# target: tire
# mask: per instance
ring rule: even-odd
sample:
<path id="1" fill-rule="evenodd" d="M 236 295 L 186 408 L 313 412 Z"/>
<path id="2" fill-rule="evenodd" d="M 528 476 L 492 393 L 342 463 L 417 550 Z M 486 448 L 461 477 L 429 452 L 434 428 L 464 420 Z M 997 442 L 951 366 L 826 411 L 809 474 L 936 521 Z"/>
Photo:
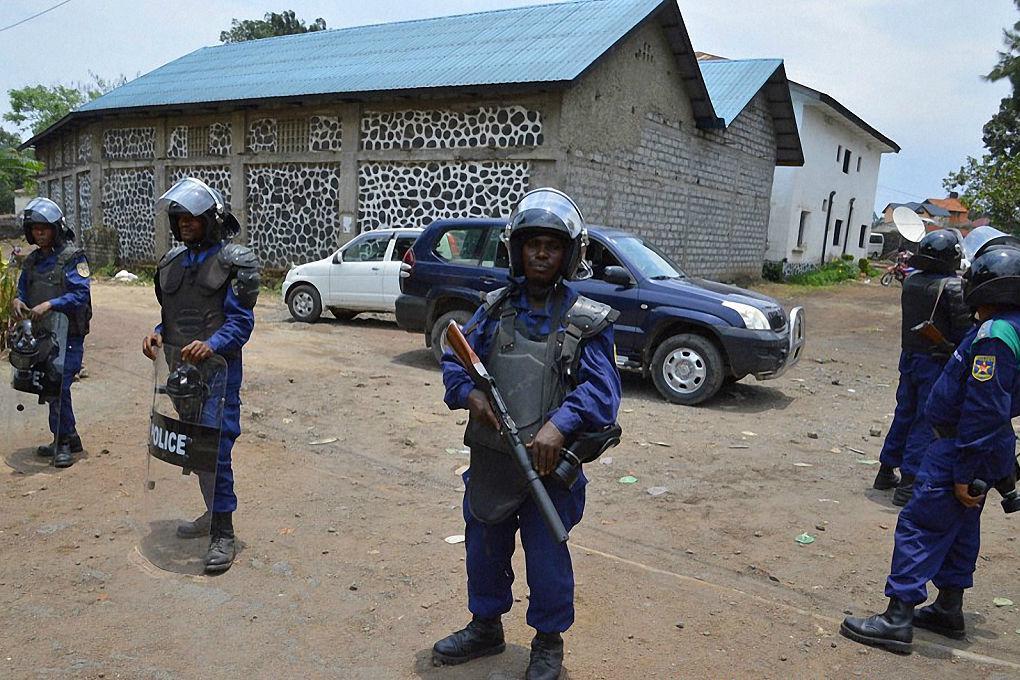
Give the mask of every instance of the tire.
<path id="1" fill-rule="evenodd" d="M 472 313 L 464 310 L 453 310 L 444 314 L 437 319 L 430 330 L 431 346 L 432 352 L 437 364 L 441 362 L 442 354 L 441 334 L 443 333 L 451 320 L 456 321 L 458 325 L 463 326 L 470 320 Z"/>
<path id="2" fill-rule="evenodd" d="M 321 300 L 317 291 L 313 286 L 306 284 L 296 286 L 290 293 L 287 300 L 288 308 L 292 316 L 296 321 L 308 323 L 312 323 L 318 320 L 322 312 Z"/>
<path id="3" fill-rule="evenodd" d="M 722 386 L 725 375 L 725 368 L 721 353 L 712 341 L 700 335 L 692 334 L 678 334 L 667 339 L 660 344 L 653 355 L 650 368 L 653 383 L 663 397 L 674 404 L 694 405 L 704 402 L 716 394 Z"/>
<path id="4" fill-rule="evenodd" d="M 891 283 L 893 279 L 893 276 L 892 272 L 887 272 L 882 275 L 880 281 L 881 285 L 888 287 Z"/>
<path id="5" fill-rule="evenodd" d="M 348 310 L 336 307 L 329 307 L 329 312 L 338 320 L 343 321 L 347 321 L 351 320 L 357 316 L 360 312 L 353 310 Z"/>

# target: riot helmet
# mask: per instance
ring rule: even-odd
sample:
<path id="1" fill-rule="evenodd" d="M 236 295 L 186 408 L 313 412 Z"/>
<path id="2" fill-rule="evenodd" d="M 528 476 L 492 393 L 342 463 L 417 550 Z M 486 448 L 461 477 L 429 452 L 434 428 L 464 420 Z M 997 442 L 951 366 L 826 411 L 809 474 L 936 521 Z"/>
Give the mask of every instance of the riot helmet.
<path id="1" fill-rule="evenodd" d="M 957 231 L 946 229 L 939 229 L 928 233 L 920 240 L 916 254 L 910 257 L 908 264 L 923 271 L 939 273 L 953 273 L 959 268 L 962 250 L 961 239 Z"/>
<path id="2" fill-rule="evenodd" d="M 972 262 L 981 254 L 992 247 L 1009 246 L 1020 249 L 1020 238 L 1003 232 L 989 225 L 973 228 L 962 242 L 964 256 Z"/>
<path id="3" fill-rule="evenodd" d="M 36 224 L 48 225 L 54 229 L 54 248 L 60 247 L 66 240 L 74 238 L 74 234 L 66 229 L 64 216 L 59 206 L 50 199 L 42 197 L 36 197 L 27 204 L 22 214 L 22 223 L 24 235 L 27 242 L 32 245 L 36 245 L 32 232 L 32 226 Z"/>
<path id="4" fill-rule="evenodd" d="M 511 276 L 522 276 L 524 272 L 522 251 L 524 242 L 529 238 L 542 234 L 559 236 L 567 243 L 560 274 L 565 279 L 573 278 L 581 265 L 588 243 L 588 235 L 581 212 L 574 201 L 564 193 L 552 188 L 539 188 L 526 193 L 517 204 L 501 236 L 509 254 Z"/>
<path id="5" fill-rule="evenodd" d="M 235 217 L 230 213 L 221 193 L 198 179 L 191 177 L 185 177 L 179 181 L 157 200 L 156 209 L 166 211 L 169 218 L 171 231 L 177 240 L 182 240 L 178 223 L 180 216 L 186 214 L 202 219 L 205 229 L 203 244 L 211 245 L 233 236 L 239 232 L 240 227 Z"/>
<path id="6" fill-rule="evenodd" d="M 982 305 L 999 305 L 1020 306 L 1020 249 L 1001 245 L 994 247 L 985 248 L 973 261 L 963 277 L 963 292 L 965 302 L 972 310 Z"/>
<path id="7" fill-rule="evenodd" d="M 209 388 L 200 369 L 192 363 L 182 362 L 169 374 L 165 388 L 165 393 L 170 397 L 182 419 L 189 422 L 197 422 L 202 412 L 205 401 L 210 392 Z"/>

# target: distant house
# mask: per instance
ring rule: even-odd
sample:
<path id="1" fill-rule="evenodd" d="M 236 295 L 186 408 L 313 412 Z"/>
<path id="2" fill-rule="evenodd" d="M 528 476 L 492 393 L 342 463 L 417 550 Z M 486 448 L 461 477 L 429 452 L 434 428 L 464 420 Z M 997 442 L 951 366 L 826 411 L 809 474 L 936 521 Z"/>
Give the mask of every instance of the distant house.
<path id="1" fill-rule="evenodd" d="M 776 168 L 772 190 L 766 261 L 781 263 L 787 273 L 843 256 L 865 257 L 870 234 L 880 165 L 883 154 L 900 152 L 899 146 L 831 96 L 802 84 L 790 81 L 790 88 L 805 159 L 803 167 Z"/>
<path id="2" fill-rule="evenodd" d="M 887 205 L 883 211 L 883 222 L 889 229 L 893 229 L 893 220 L 892 215 L 895 209 L 902 206 L 910 208 L 924 220 L 929 220 L 940 226 L 945 226 L 948 222 L 951 216 L 950 212 L 944 208 L 929 201 L 923 202 L 891 203 Z"/>
<path id="3" fill-rule="evenodd" d="M 959 199 L 959 194 L 956 192 L 950 192 L 949 196 L 945 198 L 927 198 L 926 203 L 941 208 L 949 213 L 949 217 L 945 221 L 944 226 L 957 227 L 970 226 L 969 212 L 965 205 Z"/>

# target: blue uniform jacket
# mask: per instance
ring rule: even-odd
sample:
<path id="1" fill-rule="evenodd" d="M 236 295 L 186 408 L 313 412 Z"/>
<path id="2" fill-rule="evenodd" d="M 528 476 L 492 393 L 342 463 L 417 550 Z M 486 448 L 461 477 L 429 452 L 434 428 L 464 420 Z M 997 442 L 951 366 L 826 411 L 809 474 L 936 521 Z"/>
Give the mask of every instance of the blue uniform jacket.
<path id="1" fill-rule="evenodd" d="M 583 343 L 577 372 L 577 387 L 568 393 L 563 403 L 547 417 L 565 437 L 569 438 L 576 434 L 601 429 L 616 422 L 622 391 L 619 373 L 614 361 L 615 356 L 613 327 L 609 326 L 601 333 Z M 525 331 L 532 336 L 546 336 L 553 330 L 563 330 L 562 324 L 556 329 L 551 328 L 554 319 L 560 318 L 579 296 L 567 284 L 563 284 L 567 292 L 563 299 L 563 309 L 531 309 L 523 286 L 508 301 L 518 312 L 518 322 L 523 322 Z M 468 394 L 475 387 L 471 377 L 449 352 L 444 355 L 442 363 L 444 384 L 446 388 L 445 401 L 451 410 L 466 408 Z M 468 325 L 472 330 L 465 337 L 483 363 L 488 359 L 499 328 L 499 319 L 487 317 L 484 308 L 478 308 Z"/>
<path id="2" fill-rule="evenodd" d="M 991 484 L 1010 475 L 1014 468 L 1016 436 L 1009 421 L 1020 414 L 1020 360 L 1002 339 L 991 337 L 976 338 L 981 328 L 975 328 L 967 334 L 954 353 L 931 391 L 926 408 L 927 417 L 934 427 L 956 432 L 955 446 L 947 447 L 934 443 L 930 454 L 936 454 L 931 466 L 936 475 L 957 483 L 968 484 L 975 479 L 981 479 Z M 994 317 L 1010 322 L 1020 333 L 1020 311 L 1010 311 Z"/>
<path id="3" fill-rule="evenodd" d="M 53 310 L 70 316 L 90 304 L 90 279 L 82 276 L 77 271 L 78 264 L 86 261 L 86 255 L 82 254 L 65 265 L 65 291 L 63 295 L 50 300 Z M 36 269 L 39 273 L 45 273 L 51 271 L 57 262 L 57 254 L 55 249 L 37 262 Z M 27 273 L 23 270 L 19 277 L 17 292 L 18 298 L 27 304 Z"/>
<path id="4" fill-rule="evenodd" d="M 224 303 L 225 323 L 206 341 L 214 352 L 224 357 L 227 363 L 228 387 L 238 387 L 242 376 L 241 359 L 241 349 L 250 338 L 255 323 L 254 310 L 242 306 L 229 285 Z M 197 266 L 223 249 L 221 243 L 200 251 L 190 249 L 185 253 L 183 267 Z M 155 327 L 156 332 L 162 334 L 162 323 Z"/>

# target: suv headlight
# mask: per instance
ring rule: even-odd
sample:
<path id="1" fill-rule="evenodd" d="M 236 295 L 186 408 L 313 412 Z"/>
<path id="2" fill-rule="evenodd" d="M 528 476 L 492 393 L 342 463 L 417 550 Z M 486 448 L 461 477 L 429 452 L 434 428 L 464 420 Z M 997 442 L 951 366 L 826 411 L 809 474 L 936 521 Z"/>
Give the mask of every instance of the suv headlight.
<path id="1" fill-rule="evenodd" d="M 759 309 L 750 305 L 729 301 L 723 301 L 722 305 L 736 311 L 740 316 L 746 328 L 753 330 L 770 330 L 770 325 L 764 313 Z"/>

